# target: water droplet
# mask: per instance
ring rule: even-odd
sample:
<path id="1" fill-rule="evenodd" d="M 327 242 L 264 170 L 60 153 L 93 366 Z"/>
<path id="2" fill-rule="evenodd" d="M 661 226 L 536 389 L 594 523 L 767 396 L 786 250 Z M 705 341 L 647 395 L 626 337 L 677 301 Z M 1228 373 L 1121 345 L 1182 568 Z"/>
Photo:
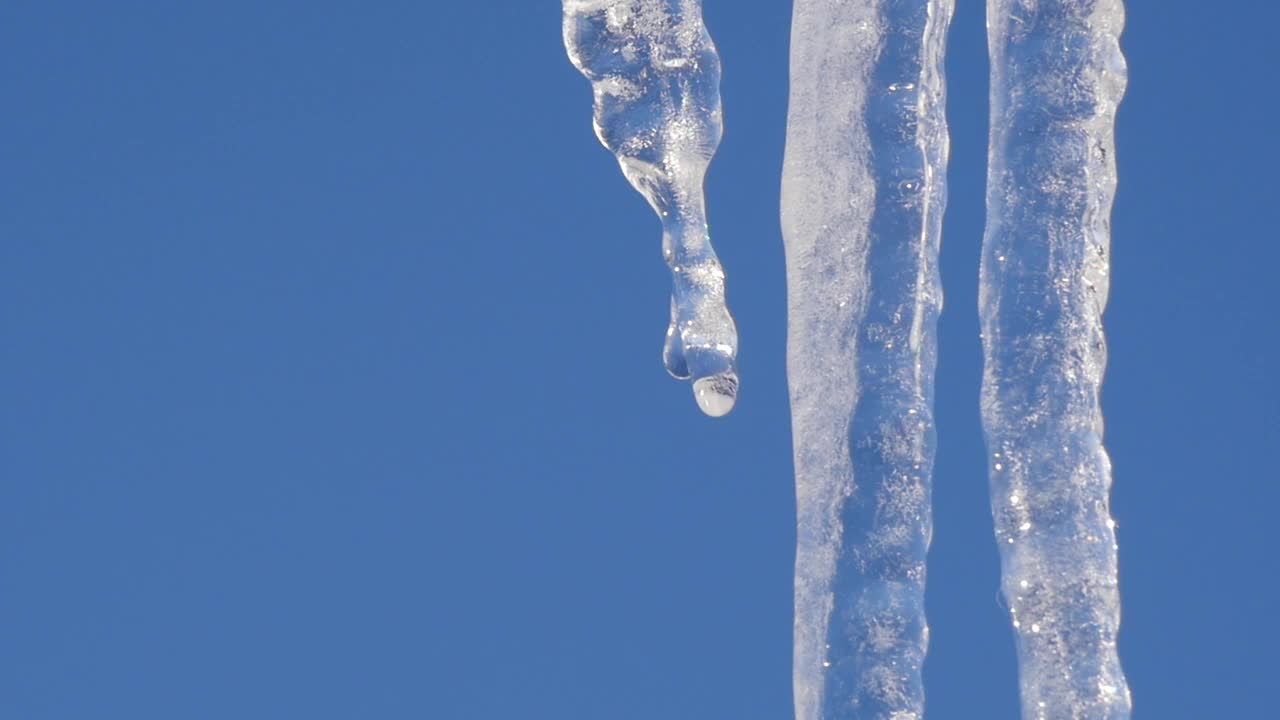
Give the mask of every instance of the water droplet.
<path id="1" fill-rule="evenodd" d="M 716 376 L 700 378 L 693 383 L 695 398 L 702 411 L 710 417 L 721 417 L 731 411 L 735 404 L 738 387 L 738 378 L 732 373 Z"/>

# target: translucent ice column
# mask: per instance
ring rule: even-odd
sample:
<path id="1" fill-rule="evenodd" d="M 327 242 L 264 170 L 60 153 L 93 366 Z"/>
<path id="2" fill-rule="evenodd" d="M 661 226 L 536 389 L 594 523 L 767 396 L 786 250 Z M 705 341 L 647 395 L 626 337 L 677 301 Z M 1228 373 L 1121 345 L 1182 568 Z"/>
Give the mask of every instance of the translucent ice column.
<path id="1" fill-rule="evenodd" d="M 798 539 L 795 586 L 794 695 L 798 720 L 919 719 L 923 712 L 922 668 L 929 636 L 924 611 L 925 561 L 931 535 L 930 494 L 935 441 L 932 411 L 936 348 L 935 327 L 942 300 L 937 266 L 948 150 L 942 66 L 945 38 L 953 7 L 950 0 L 795 0 L 792 26 L 789 112 L 782 189 L 782 221 L 786 252 L 788 297 L 788 363 L 798 507 Z"/>
<path id="2" fill-rule="evenodd" d="M 1115 111 L 1126 84 L 1126 67 L 1117 42 L 1124 21 L 1121 0 L 989 0 L 987 15 L 991 64 L 991 125 L 986 229 L 981 266 L 980 308 L 985 356 L 982 414 L 990 457 L 991 498 L 1003 570 L 1002 582 L 1017 640 L 1024 719 L 1119 720 L 1130 717 L 1130 697 L 1115 648 L 1120 612 L 1115 527 L 1109 513 L 1110 463 L 1104 448 L 1099 396 L 1106 355 L 1101 317 L 1108 293 L 1109 219 L 1116 182 L 1113 128 Z"/>
<path id="3" fill-rule="evenodd" d="M 594 127 L 601 142 L 615 154 L 627 179 L 649 202 L 662 220 L 664 257 L 673 275 L 671 318 L 663 353 L 665 368 L 677 379 L 692 379 L 696 401 L 706 414 L 719 417 L 733 409 L 738 389 L 736 370 L 737 333 L 725 303 L 724 274 L 709 239 L 703 191 L 703 177 L 721 139 L 720 66 L 716 49 L 704 26 L 699 0 L 564 0 L 564 39 L 571 61 L 591 82 L 594 94 Z"/>

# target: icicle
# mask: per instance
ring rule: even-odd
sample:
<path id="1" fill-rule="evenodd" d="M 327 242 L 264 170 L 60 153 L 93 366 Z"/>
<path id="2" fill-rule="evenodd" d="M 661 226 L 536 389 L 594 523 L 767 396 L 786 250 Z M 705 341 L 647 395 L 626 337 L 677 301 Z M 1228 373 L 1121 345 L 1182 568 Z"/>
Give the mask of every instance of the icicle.
<path id="1" fill-rule="evenodd" d="M 991 499 L 1003 569 L 1002 583 L 1017 640 L 1023 713 L 1025 719 L 1124 720 L 1130 716 L 1130 697 L 1115 648 L 1120 610 L 1114 525 L 1109 513 L 1110 463 L 1102 443 L 1103 425 L 1098 395 L 1107 356 L 1101 318 L 1108 291 L 1109 218 L 1115 186 L 1114 115 L 1126 83 L 1126 67 L 1117 42 L 1124 21 L 1121 0 L 988 0 L 988 26 L 991 63 L 991 127 L 986 231 L 982 258 L 980 302 L 985 354 L 982 413 L 990 457 Z"/>
<path id="2" fill-rule="evenodd" d="M 929 636 L 924 611 L 925 559 L 931 535 L 930 494 L 935 441 L 932 415 L 937 316 L 942 302 L 937 267 L 948 151 L 942 59 L 952 0 L 795 0 L 792 31 L 791 85 L 782 197 L 788 292 L 788 361 L 798 505 L 794 685 L 797 718 L 918 720 L 923 714 L 922 666 Z"/>
<path id="3" fill-rule="evenodd" d="M 564 0 L 564 39 L 572 63 L 591 81 L 594 93 L 594 125 L 599 140 L 615 154 L 627 179 L 649 202 L 662 220 L 664 257 L 673 275 L 671 318 L 663 353 L 665 368 L 677 379 L 692 379 L 695 398 L 705 414 L 718 417 L 731 411 L 739 389 L 736 371 L 737 334 L 734 322 L 725 305 L 724 273 L 711 244 L 706 219 L 702 180 L 722 135 L 719 89 L 720 67 L 716 50 L 703 24 L 699 0 Z"/>

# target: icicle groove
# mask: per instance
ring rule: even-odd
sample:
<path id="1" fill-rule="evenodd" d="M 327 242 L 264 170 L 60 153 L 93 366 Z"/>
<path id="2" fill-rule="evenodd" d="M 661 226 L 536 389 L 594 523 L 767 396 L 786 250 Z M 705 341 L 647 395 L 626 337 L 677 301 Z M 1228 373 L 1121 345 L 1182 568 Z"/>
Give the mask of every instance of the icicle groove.
<path id="1" fill-rule="evenodd" d="M 671 318 L 663 354 L 665 367 L 676 379 L 692 379 L 696 402 L 707 415 L 721 416 L 733 409 L 739 385 L 736 370 L 737 332 L 725 303 L 724 274 L 708 236 L 702 179 L 722 137 L 719 57 L 703 23 L 699 0 L 564 0 L 564 40 L 571 61 L 591 82 L 594 93 L 594 125 L 598 138 L 617 158 L 625 177 L 647 200 L 662 220 L 664 257 L 673 275 Z"/>
<path id="2" fill-rule="evenodd" d="M 795 618 L 794 687 L 797 718 L 917 720 L 923 716 L 922 668 L 929 635 L 924 612 L 925 559 L 931 535 L 930 494 L 935 441 L 932 415 L 937 321 L 942 296 L 937 267 L 948 151 L 942 62 L 952 0 L 795 0 L 792 31 L 791 84 L 782 197 L 782 220 L 788 272 L 788 364 L 798 505 Z"/>
<path id="3" fill-rule="evenodd" d="M 1098 396 L 1107 358 L 1101 320 L 1107 297 L 1110 211 L 1115 188 L 1114 115 L 1126 85 L 1126 67 L 1118 44 L 1125 14 L 1120 0 L 989 0 L 987 17 L 991 63 L 991 127 L 986 225 L 979 297 L 985 356 L 982 414 L 990 458 L 991 500 L 1002 561 L 1002 583 L 1017 641 L 1024 719 L 1125 720 L 1130 716 L 1130 696 L 1115 648 L 1120 610 L 1114 525 L 1109 512 L 1111 465 L 1102 443 L 1103 423 Z"/>

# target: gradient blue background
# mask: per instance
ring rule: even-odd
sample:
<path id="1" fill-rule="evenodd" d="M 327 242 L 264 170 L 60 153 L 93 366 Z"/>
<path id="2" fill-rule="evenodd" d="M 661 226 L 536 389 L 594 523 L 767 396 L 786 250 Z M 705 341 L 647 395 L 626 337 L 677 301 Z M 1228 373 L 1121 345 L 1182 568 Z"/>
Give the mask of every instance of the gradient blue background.
<path id="1" fill-rule="evenodd" d="M 0 5 L 0 717 L 16 720 L 298 718 L 774 719 L 789 717 L 793 505 L 784 355 L 784 264 L 776 210 L 785 125 L 790 3 L 706 0 L 706 17 L 723 55 L 727 134 L 707 181 L 712 225 L 742 336 L 743 397 L 730 418 L 709 421 L 659 363 L 669 293 L 656 220 L 592 135 L 588 86 L 565 59 L 557 2 L 52 2 Z M 1280 437 L 1276 276 L 1275 6 L 1220 11 L 1203 2 L 1132 2 L 1124 43 L 1132 74 L 1119 125 L 1120 191 L 1116 209 L 1107 406 L 1126 611 L 1121 646 L 1140 718 L 1266 717 L 1273 709 L 1278 482 L 1273 452 Z M 928 582 L 933 645 L 926 670 L 931 720 L 1016 717 L 1015 655 L 998 591 L 977 401 L 981 359 L 975 306 L 985 167 L 987 67 L 981 3 L 961 0 L 950 37 L 951 196 L 944 236 L 935 539 Z"/>

